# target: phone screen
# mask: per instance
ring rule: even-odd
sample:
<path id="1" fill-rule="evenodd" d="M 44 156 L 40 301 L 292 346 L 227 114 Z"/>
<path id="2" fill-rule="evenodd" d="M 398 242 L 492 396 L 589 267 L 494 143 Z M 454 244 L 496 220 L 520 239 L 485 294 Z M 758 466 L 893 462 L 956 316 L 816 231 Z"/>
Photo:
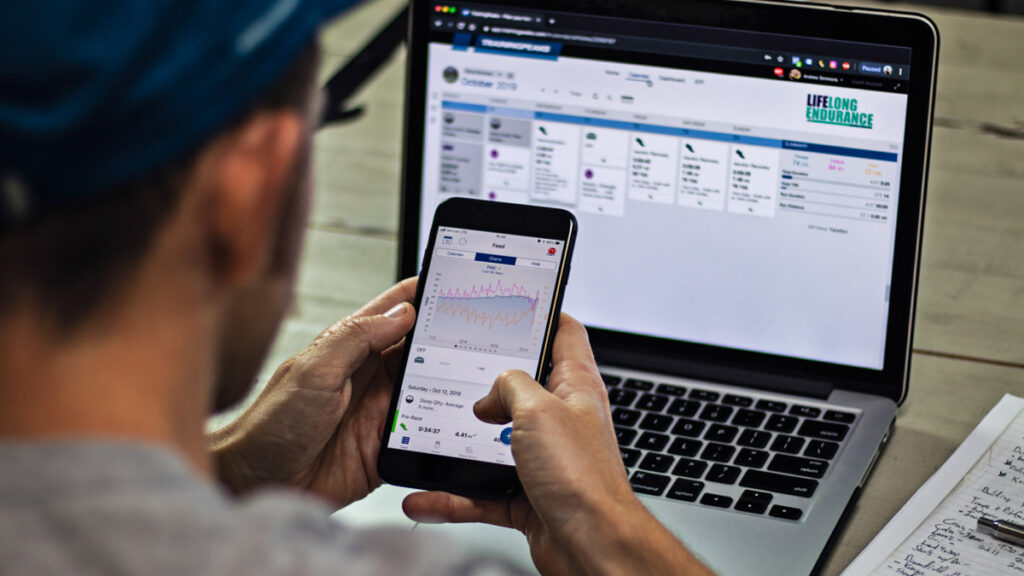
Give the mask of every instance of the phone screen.
<path id="1" fill-rule="evenodd" d="M 389 448 L 514 466 L 510 448 L 511 426 L 486 425 L 474 416 L 472 405 L 489 392 L 498 374 L 515 368 L 537 377 L 564 250 L 566 241 L 461 228 L 438 226 L 433 251 L 420 280 L 425 283 L 388 444 Z"/>

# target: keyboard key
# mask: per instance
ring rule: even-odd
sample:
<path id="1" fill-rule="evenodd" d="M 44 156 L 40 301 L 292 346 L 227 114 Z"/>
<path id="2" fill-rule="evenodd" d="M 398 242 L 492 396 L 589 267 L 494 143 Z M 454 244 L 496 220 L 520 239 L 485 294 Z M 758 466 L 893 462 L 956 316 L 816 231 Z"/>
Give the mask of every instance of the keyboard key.
<path id="1" fill-rule="evenodd" d="M 805 420 L 797 433 L 802 436 L 833 441 L 840 442 L 845 438 L 849 430 L 849 426 L 844 424 L 840 424 L 809 420 Z"/>
<path id="2" fill-rule="evenodd" d="M 620 408 L 616 408 L 612 413 L 614 424 L 624 426 L 634 426 L 641 417 L 641 412 Z"/>
<path id="3" fill-rule="evenodd" d="M 776 454 L 769 465 L 768 470 L 820 479 L 823 477 L 828 467 L 828 462 L 823 460 L 816 460 L 781 454 Z"/>
<path id="4" fill-rule="evenodd" d="M 778 435 L 772 443 L 771 450 L 790 454 L 798 454 L 803 447 L 805 442 L 803 438 L 785 435 Z"/>
<path id="5" fill-rule="evenodd" d="M 626 448 L 620 448 L 620 451 L 625 467 L 630 468 L 635 466 L 641 457 L 641 452 L 638 450 Z"/>
<path id="6" fill-rule="evenodd" d="M 672 429 L 672 434 L 677 436 L 698 437 L 704 429 L 706 425 L 704 422 L 680 418 Z"/>
<path id="7" fill-rule="evenodd" d="M 753 500 L 768 503 L 772 501 L 774 495 L 768 492 L 753 490 L 746 490 L 740 495 L 740 500 Z"/>
<path id="8" fill-rule="evenodd" d="M 771 438 L 771 434 L 767 432 L 749 429 L 745 429 L 742 433 L 737 441 L 740 445 L 755 448 L 765 448 L 768 444 Z"/>
<path id="9" fill-rule="evenodd" d="M 700 503 L 705 505 L 723 508 L 729 508 L 732 504 L 732 498 L 726 496 L 709 493 L 705 493 L 703 497 L 701 498 Z"/>
<path id="10" fill-rule="evenodd" d="M 698 481 L 686 480 L 682 478 L 677 478 L 674 482 L 666 495 L 669 498 L 691 502 L 695 501 L 704 487 L 704 483 Z"/>
<path id="11" fill-rule="evenodd" d="M 630 406 L 637 397 L 638 393 L 634 391 L 627 390 L 619 388 L 616 388 L 609 391 L 608 395 L 609 399 L 609 403 L 613 406 L 621 406 L 626 407 Z"/>
<path id="12" fill-rule="evenodd" d="M 636 405 L 635 407 L 639 409 L 656 412 L 661 412 L 668 403 L 669 397 L 651 394 L 644 394 Z"/>
<path id="13" fill-rule="evenodd" d="M 811 407 L 798 405 L 794 405 L 789 409 L 789 414 L 796 416 L 799 416 L 807 418 L 817 418 L 821 413 L 821 409 L 815 407 Z"/>
<path id="14" fill-rule="evenodd" d="M 699 416 L 701 419 L 716 422 L 726 422 L 733 413 L 733 408 L 726 406 L 715 404 L 707 404 Z"/>
<path id="15" fill-rule="evenodd" d="M 701 459 L 717 462 L 728 462 L 732 457 L 736 449 L 734 446 L 712 442 L 709 442 L 701 454 Z"/>
<path id="16" fill-rule="evenodd" d="M 807 498 L 813 495 L 818 485 L 816 480 L 756 470 L 747 470 L 740 481 L 740 486 L 748 488 Z"/>
<path id="17" fill-rule="evenodd" d="M 750 407 L 753 403 L 753 399 L 748 397 L 730 394 L 726 394 L 722 399 L 722 403 L 725 404 L 738 407 Z"/>
<path id="18" fill-rule="evenodd" d="M 629 446 L 636 437 L 638 433 L 636 430 L 631 428 L 615 427 L 615 432 L 619 446 Z"/>
<path id="19" fill-rule="evenodd" d="M 639 471 L 634 473 L 630 481 L 631 485 L 635 493 L 659 496 L 664 492 L 670 480 L 670 477 L 649 472 Z"/>
<path id="20" fill-rule="evenodd" d="M 760 410 L 764 410 L 774 412 L 784 412 L 787 406 L 786 403 L 762 399 L 757 401 L 755 407 Z"/>
<path id="21" fill-rule="evenodd" d="M 732 421 L 732 424 L 745 427 L 754 428 L 759 427 L 767 415 L 763 412 L 754 410 L 739 409 Z"/>
<path id="22" fill-rule="evenodd" d="M 789 507 L 778 505 L 774 505 L 769 512 L 769 516 L 790 520 L 799 520 L 802 515 L 802 511 L 798 508 Z"/>
<path id="23" fill-rule="evenodd" d="M 774 414 L 769 417 L 764 427 L 767 430 L 783 433 L 790 433 L 797 428 L 796 427 L 799 422 L 799 418 L 793 416 L 789 416 L 778 414 Z"/>
<path id="24" fill-rule="evenodd" d="M 632 390 L 636 390 L 645 392 L 653 390 L 654 386 L 653 382 L 648 381 L 644 380 L 634 379 L 629 379 L 625 381 L 624 387 Z"/>
<path id="25" fill-rule="evenodd" d="M 746 490 L 740 496 L 734 509 L 739 511 L 757 514 L 763 514 L 767 509 L 773 497 L 771 493 L 760 491 L 750 490 Z"/>
<path id="26" fill-rule="evenodd" d="M 601 376 L 606 386 L 610 388 L 618 385 L 622 381 L 622 377 L 605 374 L 602 373 Z"/>
<path id="27" fill-rule="evenodd" d="M 838 450 L 839 444 L 832 442 L 821 440 L 813 440 L 808 443 L 807 448 L 804 453 L 805 456 L 815 458 L 831 460 Z"/>
<path id="28" fill-rule="evenodd" d="M 672 403 L 667 412 L 673 416 L 692 417 L 696 415 L 702 403 L 693 400 L 675 399 Z"/>
<path id="29" fill-rule="evenodd" d="M 769 504 L 753 501 L 745 501 L 740 499 L 735 506 L 734 509 L 738 511 L 751 513 L 754 514 L 763 514 L 766 510 Z"/>
<path id="30" fill-rule="evenodd" d="M 668 384 L 659 384 L 656 389 L 659 394 L 663 394 L 669 396 L 683 396 L 687 390 L 685 388 L 680 386 Z"/>
<path id="31" fill-rule="evenodd" d="M 718 400 L 720 396 L 720 393 L 705 390 L 693 389 L 689 395 L 690 398 L 707 402 L 714 402 Z"/>
<path id="32" fill-rule="evenodd" d="M 666 431 L 672 424 L 674 419 L 673 417 L 654 413 L 647 413 L 644 417 L 640 424 L 640 429 L 662 432 Z"/>
<path id="33" fill-rule="evenodd" d="M 725 443 L 731 443 L 738 433 L 739 429 L 735 427 L 719 424 L 712 424 L 709 428 L 704 437 L 706 440 Z"/>
<path id="34" fill-rule="evenodd" d="M 674 462 L 675 458 L 669 455 L 652 453 L 647 453 L 639 465 L 639 468 L 655 472 L 668 472 Z"/>
<path id="35" fill-rule="evenodd" d="M 673 441 L 668 450 L 668 452 L 675 455 L 691 457 L 696 456 L 704 444 L 698 440 L 680 437 L 676 437 Z"/>
<path id="36" fill-rule="evenodd" d="M 675 475 L 690 478 L 700 478 L 708 467 L 708 463 L 702 461 L 685 458 L 680 458 L 672 472 Z"/>
<path id="37" fill-rule="evenodd" d="M 769 458 L 769 453 L 764 451 L 748 448 L 744 448 L 739 451 L 733 464 L 751 468 L 762 468 Z"/>
<path id="38" fill-rule="evenodd" d="M 853 422 L 856 418 L 856 414 L 831 410 L 827 410 L 822 418 L 828 420 L 848 424 Z"/>
<path id="39" fill-rule="evenodd" d="M 727 484 L 734 484 L 739 477 L 742 469 L 738 467 L 720 464 L 714 464 L 709 470 L 705 478 L 706 481 Z"/>
<path id="40" fill-rule="evenodd" d="M 669 436 L 661 434 L 657 434 L 650 432 L 644 432 L 635 446 L 640 449 L 652 451 L 662 451 L 669 441 Z"/>

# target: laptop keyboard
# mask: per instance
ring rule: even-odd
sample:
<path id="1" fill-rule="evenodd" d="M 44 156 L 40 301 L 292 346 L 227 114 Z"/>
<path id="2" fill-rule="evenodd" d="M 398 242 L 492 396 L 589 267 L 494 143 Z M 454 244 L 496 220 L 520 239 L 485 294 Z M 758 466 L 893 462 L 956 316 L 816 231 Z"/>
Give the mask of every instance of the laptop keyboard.
<path id="1" fill-rule="evenodd" d="M 608 391 L 618 443 L 634 492 L 787 520 L 800 520 L 805 514 L 816 491 L 856 420 L 856 413 L 823 406 L 759 398 L 753 394 L 735 394 L 602 374 Z"/>

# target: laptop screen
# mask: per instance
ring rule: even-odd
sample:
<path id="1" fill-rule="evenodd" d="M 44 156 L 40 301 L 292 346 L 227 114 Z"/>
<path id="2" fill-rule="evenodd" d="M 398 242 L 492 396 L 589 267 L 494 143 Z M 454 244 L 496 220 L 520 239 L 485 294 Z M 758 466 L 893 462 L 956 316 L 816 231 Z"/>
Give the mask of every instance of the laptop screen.
<path id="1" fill-rule="evenodd" d="M 561 207 L 573 211 L 579 222 L 579 238 L 563 308 L 593 328 L 875 370 L 884 366 L 911 58 L 909 48 L 478 4 L 434 4 L 428 35 L 420 214 L 420 253 L 426 244 L 433 210 L 444 199 L 456 196 Z"/>

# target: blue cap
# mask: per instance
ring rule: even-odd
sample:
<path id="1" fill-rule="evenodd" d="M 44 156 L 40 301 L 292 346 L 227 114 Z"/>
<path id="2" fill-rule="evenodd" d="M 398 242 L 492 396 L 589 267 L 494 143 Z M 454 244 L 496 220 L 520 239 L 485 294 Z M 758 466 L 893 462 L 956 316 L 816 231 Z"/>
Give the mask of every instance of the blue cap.
<path id="1" fill-rule="evenodd" d="M 33 0 L 0 3 L 0 156 L 0 223 L 23 220 L 54 207 L 73 204 L 136 179 L 197 148 L 240 115 L 276 80 L 311 41 L 322 23 L 359 0 Z"/>

